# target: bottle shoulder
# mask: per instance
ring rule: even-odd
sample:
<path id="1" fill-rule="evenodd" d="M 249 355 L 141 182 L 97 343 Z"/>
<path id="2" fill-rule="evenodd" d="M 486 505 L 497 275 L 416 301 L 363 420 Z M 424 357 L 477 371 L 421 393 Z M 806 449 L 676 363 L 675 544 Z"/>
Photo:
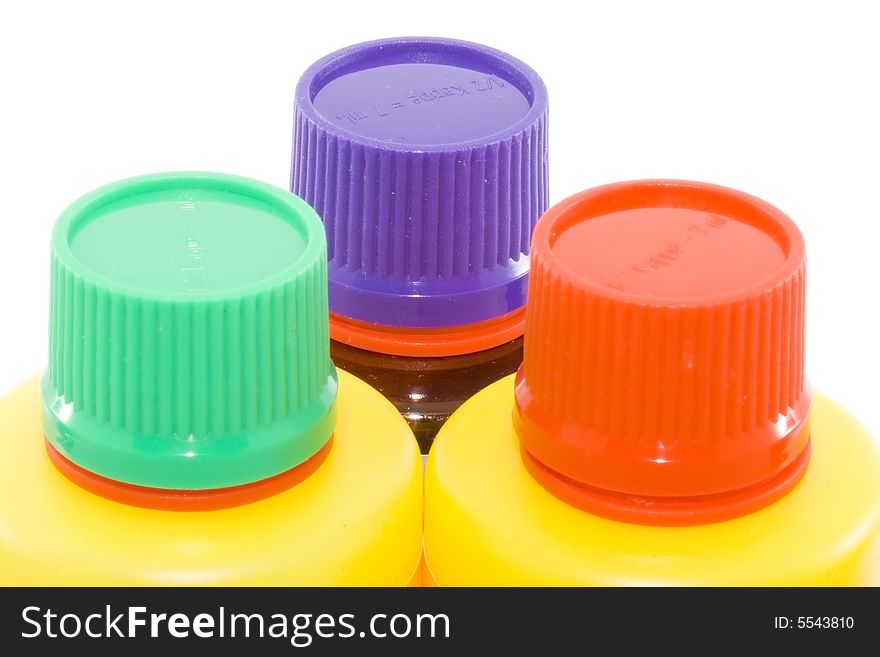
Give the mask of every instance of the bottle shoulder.
<path id="1" fill-rule="evenodd" d="M 878 576 L 875 555 L 880 514 L 880 459 L 877 444 L 844 408 L 821 393 L 814 393 L 811 431 L 813 454 L 805 475 L 795 489 L 779 501 L 753 514 L 724 522 L 688 527 L 659 527 L 621 523 L 588 514 L 554 497 L 534 480 L 522 464 L 519 443 L 511 424 L 514 384 L 512 375 L 483 390 L 459 409 L 440 432 L 427 463 L 425 490 L 425 546 L 428 565 L 440 584 L 568 584 L 591 585 L 653 584 L 684 585 L 715 584 L 833 584 L 876 583 Z"/>
<path id="2" fill-rule="evenodd" d="M 0 581 L 25 585 L 167 585 L 171 584 L 254 585 L 407 584 L 418 562 L 421 548 L 421 463 L 415 439 L 395 409 L 367 384 L 341 371 L 337 421 L 332 448 L 321 466 L 305 480 L 277 495 L 243 506 L 207 512 L 166 511 L 133 507 L 107 500 L 77 487 L 53 467 L 46 455 L 40 425 L 38 379 L 29 380 L 0 400 L 0 499 L 8 501 L 0 506 Z"/>

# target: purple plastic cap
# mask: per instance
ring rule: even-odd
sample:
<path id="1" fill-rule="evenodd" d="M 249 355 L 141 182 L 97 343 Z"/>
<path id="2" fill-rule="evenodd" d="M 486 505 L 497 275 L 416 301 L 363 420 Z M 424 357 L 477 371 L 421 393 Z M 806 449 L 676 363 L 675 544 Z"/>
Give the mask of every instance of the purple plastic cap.
<path id="1" fill-rule="evenodd" d="M 312 205 L 324 221 L 328 238 L 330 311 L 344 317 L 384 326 L 429 328 L 467 325 L 498 317 L 524 306 L 527 283 L 529 242 L 534 224 L 547 207 L 547 91 L 541 78 L 523 62 L 500 51 L 472 43 L 441 38 L 400 38 L 369 42 L 342 49 L 314 63 L 298 81 L 291 190 Z"/>

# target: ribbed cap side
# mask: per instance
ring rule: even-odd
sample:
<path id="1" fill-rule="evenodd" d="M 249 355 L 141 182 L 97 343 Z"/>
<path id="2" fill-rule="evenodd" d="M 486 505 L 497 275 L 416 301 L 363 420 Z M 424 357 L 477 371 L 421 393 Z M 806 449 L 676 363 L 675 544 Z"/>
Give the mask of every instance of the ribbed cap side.
<path id="1" fill-rule="evenodd" d="M 324 220 L 328 239 L 328 254 L 332 267 L 384 279 L 428 282 L 467 276 L 508 267 L 527 253 L 534 224 L 548 205 L 546 159 L 546 114 L 515 136 L 487 145 L 439 153 L 384 150 L 353 142 L 323 128 L 298 109 L 296 116 L 296 134 L 292 190 L 312 205 Z"/>
<path id="2" fill-rule="evenodd" d="M 68 266 L 63 256 L 53 252 L 48 379 L 60 398 L 83 417 L 132 434 L 186 436 L 197 438 L 256 432 L 303 410 L 322 394 L 330 374 L 328 325 L 321 319 L 326 310 L 326 264 L 316 259 L 294 279 L 247 296 L 199 301 L 159 301 L 102 287 Z"/>

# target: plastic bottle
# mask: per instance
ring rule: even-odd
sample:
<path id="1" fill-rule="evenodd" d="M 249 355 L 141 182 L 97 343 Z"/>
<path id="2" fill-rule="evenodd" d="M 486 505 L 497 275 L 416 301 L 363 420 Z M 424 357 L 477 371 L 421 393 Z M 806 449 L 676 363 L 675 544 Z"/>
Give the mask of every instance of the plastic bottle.
<path id="1" fill-rule="evenodd" d="M 804 376 L 804 244 L 797 227 L 782 212 L 757 198 L 719 186 L 678 181 L 644 181 L 603 186 L 574 196 L 553 207 L 539 222 L 534 235 L 524 363 L 517 376 L 497 382 L 464 404 L 443 427 L 429 458 L 426 471 L 425 552 L 432 578 L 441 585 L 866 585 L 880 582 L 877 535 L 880 522 L 880 460 L 875 442 L 839 405 L 810 389 Z"/>
<path id="2" fill-rule="evenodd" d="M 529 66 L 505 53 L 472 43 L 436 38 L 402 38 L 376 41 L 348 47 L 318 61 L 304 73 L 297 87 L 291 190 L 309 202 L 323 219 L 328 235 L 332 356 L 336 366 L 362 377 L 389 398 L 409 422 L 425 454 L 439 426 L 460 403 L 489 383 L 515 371 L 521 361 L 529 242 L 534 223 L 547 206 L 547 95 L 543 82 Z"/>
<path id="3" fill-rule="evenodd" d="M 49 365 L 42 382 L 28 381 L 0 401 L 0 582 L 21 585 L 404 585 L 418 577 L 421 542 L 421 464 L 413 436 L 394 408 L 367 384 L 334 369 L 329 358 L 325 238 L 319 218 L 307 204 L 287 192 L 256 181 L 218 174 L 154 174 L 118 182 L 81 197 L 62 214 L 53 232 Z"/>

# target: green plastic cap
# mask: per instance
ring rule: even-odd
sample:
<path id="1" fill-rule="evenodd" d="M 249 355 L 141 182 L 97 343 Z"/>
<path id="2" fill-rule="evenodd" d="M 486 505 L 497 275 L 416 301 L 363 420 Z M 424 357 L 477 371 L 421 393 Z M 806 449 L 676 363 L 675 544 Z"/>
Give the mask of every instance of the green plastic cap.
<path id="1" fill-rule="evenodd" d="M 59 218 L 52 237 L 51 306 L 49 365 L 42 382 L 43 424 L 47 440 L 67 459 L 91 472 L 120 482 L 164 489 L 202 490 L 235 486 L 275 476 L 307 460 L 328 442 L 335 424 L 336 374 L 329 356 L 326 245 L 322 223 L 314 210 L 299 198 L 265 183 L 227 175 L 200 173 L 168 173 L 128 179 L 96 190 L 73 203 Z"/>

